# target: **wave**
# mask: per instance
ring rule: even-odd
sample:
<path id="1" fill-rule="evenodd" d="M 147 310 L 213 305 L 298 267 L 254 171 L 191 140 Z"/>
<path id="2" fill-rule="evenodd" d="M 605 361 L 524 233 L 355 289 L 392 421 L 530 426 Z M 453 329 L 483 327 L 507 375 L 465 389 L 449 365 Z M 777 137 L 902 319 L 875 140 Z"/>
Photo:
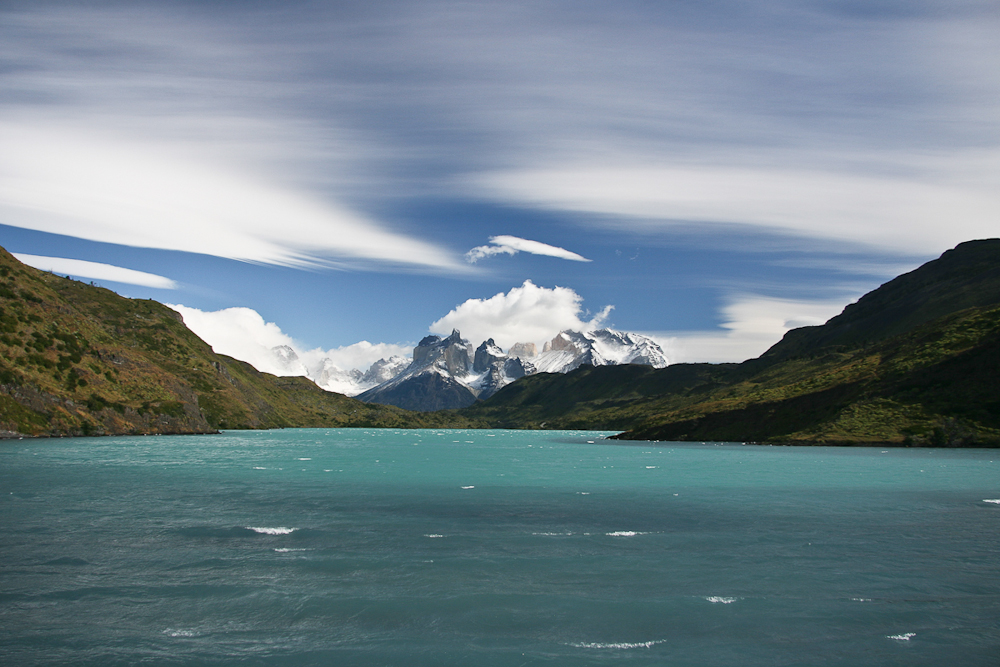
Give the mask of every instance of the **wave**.
<path id="1" fill-rule="evenodd" d="M 257 533 L 269 535 L 282 535 L 289 534 L 296 530 L 296 528 L 278 527 L 260 527 L 246 526 L 245 529 L 253 531 Z"/>
<path id="2" fill-rule="evenodd" d="M 1000 499 L 983 499 L 983 502 L 988 503 L 996 504 L 1000 504 Z"/>
<path id="3" fill-rule="evenodd" d="M 713 603 L 730 604 L 735 602 L 738 598 L 727 597 L 713 596 L 703 598 L 707 601 Z"/>
<path id="4" fill-rule="evenodd" d="M 910 641 L 911 638 L 915 636 L 915 633 L 906 633 L 897 635 L 887 636 L 888 639 L 896 640 L 901 641 Z"/>
<path id="5" fill-rule="evenodd" d="M 170 637 L 197 637 L 201 635 L 198 632 L 193 630 L 178 629 L 167 628 L 162 633 Z"/>
<path id="6" fill-rule="evenodd" d="M 615 531 L 606 533 L 607 536 L 620 537 L 631 537 L 639 535 L 645 535 L 650 534 L 649 532 L 627 531 Z"/>
<path id="7" fill-rule="evenodd" d="M 653 641 L 629 643 L 627 642 L 605 643 L 571 643 L 567 645 L 579 648 L 598 649 L 624 649 L 647 648 L 666 642 L 666 640 L 653 640 Z"/>

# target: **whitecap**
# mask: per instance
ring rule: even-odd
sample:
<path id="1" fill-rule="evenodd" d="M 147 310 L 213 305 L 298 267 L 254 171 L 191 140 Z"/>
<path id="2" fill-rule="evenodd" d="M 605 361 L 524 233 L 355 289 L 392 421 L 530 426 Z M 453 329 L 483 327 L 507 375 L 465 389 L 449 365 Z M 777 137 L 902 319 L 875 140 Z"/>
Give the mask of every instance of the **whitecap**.
<path id="1" fill-rule="evenodd" d="M 1000 499 L 983 499 L 983 502 L 995 504 L 1000 504 Z"/>
<path id="2" fill-rule="evenodd" d="M 426 534 L 425 537 L 432 538 L 442 538 L 445 536 L 442 534 Z"/>
<path id="3" fill-rule="evenodd" d="M 295 528 L 279 527 L 260 527 L 246 526 L 245 528 L 261 534 L 274 535 L 282 535 L 289 534 L 298 529 Z"/>
<path id="4" fill-rule="evenodd" d="M 303 461 L 310 461 L 313 459 L 309 458 L 299 458 L 296 460 Z"/>
<path id="5" fill-rule="evenodd" d="M 658 466 L 645 466 L 646 469 L 654 469 L 658 468 Z"/>
<path id="6" fill-rule="evenodd" d="M 172 637 L 195 637 L 199 636 L 199 633 L 193 630 L 178 629 L 167 628 L 162 633 L 166 635 Z"/>
<path id="7" fill-rule="evenodd" d="M 470 489 L 474 489 L 476 487 L 469 485 L 471 486 L 461 486 L 462 489 L 466 490 Z"/>
<path id="8" fill-rule="evenodd" d="M 627 642 L 605 643 L 591 643 L 587 642 L 579 643 L 572 643 L 568 645 L 579 648 L 598 649 L 624 649 L 647 648 L 666 642 L 666 640 L 653 640 L 653 641 L 629 643 Z"/>
<path id="9" fill-rule="evenodd" d="M 311 550 L 306 548 L 275 548 L 274 551 L 280 553 L 299 552 Z"/>
<path id="10" fill-rule="evenodd" d="M 906 633 L 898 635 L 887 636 L 886 638 L 894 640 L 903 641 L 909 641 L 916 634 L 911 632 L 912 633 Z"/>
<path id="11" fill-rule="evenodd" d="M 731 604 L 738 600 L 737 598 L 716 596 L 710 596 L 703 598 L 707 601 L 713 603 Z"/>
<path id="12" fill-rule="evenodd" d="M 264 470 L 267 468 L 263 467 L 256 466 L 252 468 L 255 470 Z"/>
<path id="13" fill-rule="evenodd" d="M 606 533 L 607 536 L 620 537 L 631 537 L 639 535 L 644 535 L 649 534 L 648 532 L 626 531 L 615 531 Z"/>
<path id="14" fill-rule="evenodd" d="M 574 534 L 571 532 L 535 532 L 531 535 L 538 536 L 570 536 Z"/>

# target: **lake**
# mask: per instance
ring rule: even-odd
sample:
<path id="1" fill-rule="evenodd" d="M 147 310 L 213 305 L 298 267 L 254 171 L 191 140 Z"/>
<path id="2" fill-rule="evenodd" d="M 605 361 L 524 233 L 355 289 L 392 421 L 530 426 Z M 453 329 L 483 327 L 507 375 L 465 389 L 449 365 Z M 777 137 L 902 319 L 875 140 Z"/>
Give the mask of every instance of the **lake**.
<path id="1" fill-rule="evenodd" d="M 316 429 L 291 429 L 214 435 L 0 441 L 0 662 L 6 665 L 681 665 L 996 665 L 1000 659 L 1000 450 L 751 447 L 736 443 L 617 443 L 596 432 Z"/>

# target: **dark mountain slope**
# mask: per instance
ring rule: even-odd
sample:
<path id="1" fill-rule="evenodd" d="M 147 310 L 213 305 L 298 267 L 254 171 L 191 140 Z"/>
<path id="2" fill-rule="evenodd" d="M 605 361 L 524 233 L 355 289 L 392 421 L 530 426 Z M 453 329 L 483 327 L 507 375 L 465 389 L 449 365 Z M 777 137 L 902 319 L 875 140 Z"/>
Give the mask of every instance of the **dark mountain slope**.
<path id="1" fill-rule="evenodd" d="M 965 309 L 1000 305 L 1000 238 L 965 242 L 944 253 L 939 259 L 926 263 L 913 271 L 899 276 L 850 305 L 840 314 L 821 326 L 794 329 L 760 358 L 763 363 L 772 363 L 802 354 L 813 356 L 825 348 L 840 347 L 851 349 L 878 342 L 909 331 L 923 324 Z"/>
<path id="2" fill-rule="evenodd" d="M 564 376 L 537 376 L 518 381 L 490 399 L 460 412 L 465 417 L 509 427 L 628 429 L 621 439 L 766 441 L 806 444 L 837 443 L 873 443 L 961 445 L 1000 444 L 1000 239 L 964 243 L 935 260 L 878 288 L 823 326 L 794 330 L 761 357 L 738 365 L 682 364 L 659 370 L 632 368 L 582 368 Z"/>
<path id="3" fill-rule="evenodd" d="M 305 378 L 280 378 L 258 372 L 248 364 L 214 353 L 208 345 L 187 329 L 178 313 L 156 302 L 126 299 L 108 290 L 26 267 L 0 248 L 0 429 L 8 434 L 53 435 L 213 432 L 216 428 L 265 428 L 303 426 L 439 426 L 442 417 L 415 414 L 393 407 L 367 404 L 322 390 Z"/>

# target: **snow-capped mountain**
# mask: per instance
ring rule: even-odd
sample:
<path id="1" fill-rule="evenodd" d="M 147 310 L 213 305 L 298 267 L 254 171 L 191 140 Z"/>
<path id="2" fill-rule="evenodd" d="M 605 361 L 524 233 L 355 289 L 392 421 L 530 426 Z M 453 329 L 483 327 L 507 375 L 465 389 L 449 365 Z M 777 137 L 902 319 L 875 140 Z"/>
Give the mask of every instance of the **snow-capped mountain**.
<path id="1" fill-rule="evenodd" d="M 476 350 L 457 330 L 447 337 L 427 336 L 414 348 L 412 359 L 396 356 L 379 360 L 366 370 L 340 368 L 329 358 L 307 365 L 290 346 L 283 345 L 272 348 L 268 368 L 281 375 L 306 375 L 322 388 L 370 402 L 390 404 L 421 411 L 463 407 L 490 396 L 519 378 L 539 372 L 568 372 L 582 365 L 645 364 L 659 368 L 667 365 L 667 359 L 662 350 L 652 339 L 638 334 L 604 329 L 590 332 L 564 331 L 545 344 L 539 354 L 535 343 L 516 343 L 506 352 L 491 339 L 486 340 Z"/>
<path id="2" fill-rule="evenodd" d="M 538 372 L 567 372 L 584 364 L 607 365 L 637 363 L 661 368 L 667 365 L 668 361 L 661 348 L 650 338 L 636 334 L 604 329 L 585 333 L 564 330 L 544 346 L 542 354 L 537 354 L 535 344 L 516 343 L 507 354 L 491 339 L 486 340 L 472 354 L 470 343 L 455 329 L 449 337 L 429 336 L 420 341 L 413 353 L 413 359 L 402 372 L 357 396 L 362 401 L 395 405 L 407 409 L 424 411 L 465 407 L 480 399 L 487 398 L 517 379 Z"/>
<path id="3" fill-rule="evenodd" d="M 602 329 L 584 333 L 567 330 L 560 333 L 544 346 L 541 354 L 527 359 L 538 372 L 557 372 L 564 373 L 586 364 L 597 366 L 628 364 L 641 364 L 661 368 L 668 365 L 668 359 L 657 343 L 648 337 L 633 333 L 621 332 L 609 329 Z"/>

